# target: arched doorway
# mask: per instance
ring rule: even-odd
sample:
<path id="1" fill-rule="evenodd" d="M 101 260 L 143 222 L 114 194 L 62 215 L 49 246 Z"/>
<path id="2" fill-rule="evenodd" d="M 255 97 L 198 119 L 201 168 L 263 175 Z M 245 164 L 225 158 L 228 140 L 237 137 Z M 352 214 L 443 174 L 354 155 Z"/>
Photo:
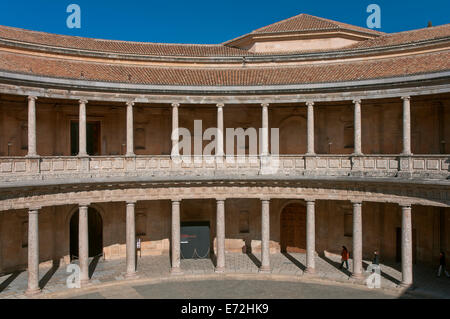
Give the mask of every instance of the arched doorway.
<path id="1" fill-rule="evenodd" d="M 282 210 L 280 218 L 280 244 L 282 252 L 306 252 L 306 207 L 300 203 L 293 203 L 288 205 Z"/>
<path id="2" fill-rule="evenodd" d="M 89 251 L 89 257 L 99 256 L 103 254 L 103 225 L 102 218 L 100 214 L 95 208 L 89 207 L 88 210 L 88 229 Z M 70 253 L 71 259 L 78 259 L 78 247 L 79 249 L 78 238 L 79 213 L 78 209 L 72 216 L 70 220 Z"/>

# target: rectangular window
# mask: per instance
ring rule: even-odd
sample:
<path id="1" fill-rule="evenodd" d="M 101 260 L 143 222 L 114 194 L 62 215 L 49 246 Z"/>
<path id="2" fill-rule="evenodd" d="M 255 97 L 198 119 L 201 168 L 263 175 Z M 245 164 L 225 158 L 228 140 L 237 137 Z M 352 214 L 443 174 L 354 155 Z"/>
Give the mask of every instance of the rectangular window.
<path id="1" fill-rule="evenodd" d="M 352 212 L 348 213 L 346 213 L 348 212 L 344 213 L 344 236 L 347 237 L 352 237 L 353 233 L 353 216 Z"/>
<path id="2" fill-rule="evenodd" d="M 344 127 L 344 148 L 354 148 L 354 127 L 353 123 L 347 123 Z"/>
<path id="3" fill-rule="evenodd" d="M 240 211 L 239 220 L 239 232 L 242 233 L 249 233 L 249 212 L 247 211 Z"/>
<path id="4" fill-rule="evenodd" d="M 24 221 L 21 226 L 22 242 L 22 248 L 24 248 L 28 247 L 28 221 Z"/>

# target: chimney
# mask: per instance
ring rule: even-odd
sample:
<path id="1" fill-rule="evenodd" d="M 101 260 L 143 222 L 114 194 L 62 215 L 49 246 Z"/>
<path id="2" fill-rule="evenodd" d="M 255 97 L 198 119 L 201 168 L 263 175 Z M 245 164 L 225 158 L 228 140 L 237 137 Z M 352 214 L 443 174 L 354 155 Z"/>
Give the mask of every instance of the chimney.
<path id="1" fill-rule="evenodd" d="M 428 26 L 426 27 L 432 27 L 432 21 L 428 21 Z"/>

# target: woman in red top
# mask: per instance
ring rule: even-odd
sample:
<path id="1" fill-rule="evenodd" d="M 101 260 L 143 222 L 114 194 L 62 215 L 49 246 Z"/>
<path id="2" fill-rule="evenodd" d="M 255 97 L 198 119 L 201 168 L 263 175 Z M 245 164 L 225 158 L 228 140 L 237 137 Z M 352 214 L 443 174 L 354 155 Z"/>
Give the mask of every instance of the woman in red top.
<path id="1" fill-rule="evenodd" d="M 341 259 L 341 263 L 339 268 L 342 269 L 344 262 L 346 265 L 347 270 L 349 269 L 348 262 L 349 257 L 349 253 L 346 247 L 344 246 L 342 246 Z"/>

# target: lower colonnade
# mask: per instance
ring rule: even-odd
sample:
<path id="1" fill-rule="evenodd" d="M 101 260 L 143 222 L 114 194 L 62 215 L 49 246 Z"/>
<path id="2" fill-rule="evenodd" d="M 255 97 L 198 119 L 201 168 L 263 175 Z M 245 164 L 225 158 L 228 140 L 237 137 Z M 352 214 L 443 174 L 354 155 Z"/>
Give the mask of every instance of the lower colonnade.
<path id="1" fill-rule="evenodd" d="M 32 295 L 40 292 L 39 283 L 39 207 L 28 209 L 28 288 L 25 294 Z M 413 258 L 411 204 L 402 202 L 398 203 L 401 208 L 401 263 L 402 279 L 399 286 L 407 288 L 413 286 Z M 89 244 L 88 209 L 91 204 L 86 202 L 78 204 L 79 214 L 78 241 L 80 276 L 80 285 L 84 288 L 89 282 Z M 362 249 L 363 245 L 362 218 L 362 201 L 358 199 L 351 201 L 353 208 L 353 232 L 352 236 L 353 246 L 353 268 L 351 272 L 352 279 L 363 280 L 363 270 Z M 136 201 L 127 201 L 126 206 L 126 278 L 136 278 L 137 274 L 136 267 L 136 236 L 135 213 Z M 311 197 L 302 198 L 306 203 L 306 264 L 305 274 L 313 276 L 315 272 L 316 236 L 315 211 L 316 199 Z M 270 252 L 270 197 L 260 197 L 261 207 L 261 263 L 259 267 L 259 273 L 271 273 Z M 180 264 L 180 205 L 183 198 L 173 198 L 171 202 L 171 274 L 183 274 Z M 228 197 L 217 197 L 216 202 L 216 260 L 215 271 L 222 274 L 225 270 L 225 213 L 225 202 Z"/>

